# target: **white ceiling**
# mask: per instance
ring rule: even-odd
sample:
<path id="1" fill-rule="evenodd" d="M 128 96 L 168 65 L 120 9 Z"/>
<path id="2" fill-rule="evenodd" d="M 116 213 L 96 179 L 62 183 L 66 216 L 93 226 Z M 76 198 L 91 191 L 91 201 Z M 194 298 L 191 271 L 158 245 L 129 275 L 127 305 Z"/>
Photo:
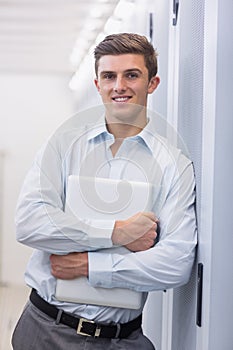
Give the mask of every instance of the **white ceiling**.
<path id="1" fill-rule="evenodd" d="M 119 0 L 10 0 L 0 0 L 0 73 L 34 72 L 65 73 L 74 72 L 76 67 L 70 63 L 70 57 L 77 39 L 84 37 L 89 41 L 87 47 L 92 46 L 97 36 L 104 26 L 107 20 L 112 14 Z"/>

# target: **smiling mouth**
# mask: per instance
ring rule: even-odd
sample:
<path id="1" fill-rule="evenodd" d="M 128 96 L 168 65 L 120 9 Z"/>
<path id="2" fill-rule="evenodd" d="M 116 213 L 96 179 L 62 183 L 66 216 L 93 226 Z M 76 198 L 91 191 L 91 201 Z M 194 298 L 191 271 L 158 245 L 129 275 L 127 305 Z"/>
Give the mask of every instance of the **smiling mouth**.
<path id="1" fill-rule="evenodd" d="M 129 101 L 132 97 L 130 96 L 122 96 L 120 97 L 113 97 L 112 100 L 119 103 L 119 102 L 122 103 Z"/>

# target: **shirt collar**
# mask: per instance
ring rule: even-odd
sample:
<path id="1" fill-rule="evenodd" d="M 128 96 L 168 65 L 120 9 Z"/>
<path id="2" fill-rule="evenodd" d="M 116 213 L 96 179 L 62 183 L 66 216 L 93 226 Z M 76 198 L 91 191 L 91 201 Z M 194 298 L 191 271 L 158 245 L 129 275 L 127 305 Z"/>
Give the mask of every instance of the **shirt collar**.
<path id="1" fill-rule="evenodd" d="M 151 152 L 152 154 L 154 151 L 155 142 L 156 138 L 156 134 L 157 134 L 154 127 L 154 123 L 150 119 L 147 124 L 143 130 L 138 134 L 131 138 L 143 142 Z M 96 138 L 102 134 L 105 134 L 106 137 L 113 138 L 113 135 L 108 132 L 110 131 L 107 130 L 105 118 L 103 115 L 96 124 L 89 125 L 88 136 L 88 141 Z"/>
<path id="2" fill-rule="evenodd" d="M 88 141 L 94 139 L 100 135 L 104 133 L 108 134 L 110 137 L 110 134 L 107 129 L 106 125 L 105 118 L 104 116 L 101 116 L 97 122 L 98 123 L 88 125 L 87 127 L 88 129 Z"/>
<path id="3" fill-rule="evenodd" d="M 147 124 L 143 130 L 137 135 L 136 134 L 135 138 L 141 139 L 151 152 L 152 153 L 154 153 L 156 138 L 157 138 L 157 134 L 155 129 L 153 121 L 149 119 L 148 123 Z"/>

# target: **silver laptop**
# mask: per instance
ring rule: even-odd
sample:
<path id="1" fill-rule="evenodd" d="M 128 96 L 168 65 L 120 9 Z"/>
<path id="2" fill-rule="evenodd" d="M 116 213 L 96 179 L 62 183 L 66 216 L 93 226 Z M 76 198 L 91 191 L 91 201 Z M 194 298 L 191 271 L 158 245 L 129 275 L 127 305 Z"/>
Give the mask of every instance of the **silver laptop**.
<path id="1" fill-rule="evenodd" d="M 132 181 L 94 177 L 96 178 L 70 175 L 68 179 L 68 186 L 66 196 L 66 201 L 65 212 L 71 212 L 80 219 L 90 218 L 98 220 L 123 220 L 135 214 L 140 211 L 149 211 L 152 207 L 152 185 L 146 182 Z M 153 198 L 155 194 L 153 191 Z"/>
<path id="2" fill-rule="evenodd" d="M 142 182 L 119 180 L 104 178 L 95 178 L 70 175 L 68 181 L 65 211 L 77 216 L 80 219 L 92 218 L 98 220 L 121 220 L 129 217 L 140 211 L 149 211 L 152 207 L 152 197 L 151 184 Z M 56 291 L 55 295 L 58 300 L 86 304 L 108 306 L 122 308 L 138 309 L 141 305 L 142 293 L 123 288 L 110 288 L 92 287 L 85 276 L 71 280 L 57 280 Z M 101 250 L 102 253 L 117 252 L 117 254 L 126 254 L 130 252 L 124 247 L 115 247 L 113 248 Z"/>

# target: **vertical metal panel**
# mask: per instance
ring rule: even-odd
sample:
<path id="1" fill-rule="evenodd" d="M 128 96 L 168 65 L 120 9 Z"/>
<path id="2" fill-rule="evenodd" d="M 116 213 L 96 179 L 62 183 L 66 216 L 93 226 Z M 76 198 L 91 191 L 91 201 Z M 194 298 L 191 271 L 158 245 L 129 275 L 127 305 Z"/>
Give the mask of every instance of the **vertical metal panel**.
<path id="1" fill-rule="evenodd" d="M 223 1 L 218 1 L 217 42 L 216 92 L 216 99 L 215 104 L 216 108 L 215 121 L 215 148 L 214 177 L 213 202 L 213 215 L 212 220 L 213 224 L 212 237 L 212 276 L 210 294 L 209 350 L 216 350 L 220 349 L 229 350 L 233 350 L 233 334 L 232 330 L 233 318 L 233 256 L 232 252 L 233 242 L 233 208 L 232 204 L 233 192 L 232 178 L 233 170 L 233 160 L 232 156 L 233 144 L 233 100 L 232 96 L 233 86 L 233 43 L 232 39 L 233 25 L 232 17 L 233 9 L 233 4 L 232 0 L 227 0 Z"/>
<path id="2" fill-rule="evenodd" d="M 199 261 L 204 264 L 203 273 L 202 311 L 202 326 L 197 328 L 197 349 L 204 350 L 214 350 L 209 347 L 210 329 L 210 295 L 212 286 L 211 281 L 213 273 L 212 268 L 212 263 L 213 259 L 212 248 L 213 216 L 214 180 L 215 144 L 215 131 L 216 127 L 215 114 L 216 88 L 217 47 L 217 27 L 218 5 L 218 0 L 205 0 L 204 36 L 203 89 L 203 112 L 202 135 L 202 158 L 201 181 L 201 211 L 199 217 L 199 244 L 198 255 Z"/>
<path id="3" fill-rule="evenodd" d="M 202 152 L 201 148 L 202 142 L 202 127 L 203 105 L 203 75 L 204 23 L 204 8 L 203 1 L 199 0 L 195 1 L 189 0 L 180 2 L 179 10 L 178 26 L 180 26 L 179 51 L 179 83 L 178 90 L 179 94 L 178 103 L 178 131 L 187 147 L 194 164 L 197 186 L 197 217 L 200 217 L 201 199 L 200 195 L 201 189 L 201 182 Z M 172 350 L 196 350 L 196 344 L 196 266 L 194 266 L 190 282 L 185 286 L 175 289 L 173 295 L 173 315 Z"/>

